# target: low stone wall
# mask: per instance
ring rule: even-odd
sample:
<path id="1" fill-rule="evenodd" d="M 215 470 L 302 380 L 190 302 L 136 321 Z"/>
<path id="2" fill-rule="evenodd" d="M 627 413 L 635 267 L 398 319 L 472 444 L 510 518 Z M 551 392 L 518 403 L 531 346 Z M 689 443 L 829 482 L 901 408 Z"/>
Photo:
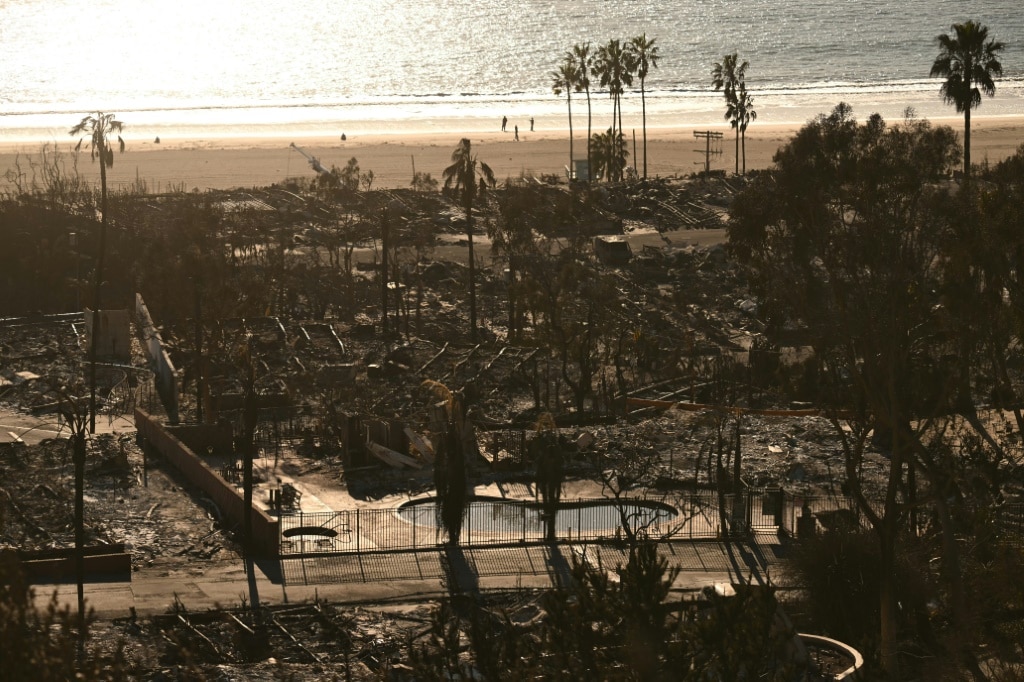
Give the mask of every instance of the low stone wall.
<path id="1" fill-rule="evenodd" d="M 244 500 L 233 484 L 226 481 L 173 433 L 144 411 L 136 407 L 135 422 L 139 435 L 159 452 L 193 483 L 203 490 L 217 506 L 227 521 L 241 526 L 244 521 Z M 258 551 L 268 556 L 277 556 L 279 552 L 279 521 L 255 506 L 252 510 L 252 522 L 253 542 Z"/>
<path id="2" fill-rule="evenodd" d="M 30 583 L 63 582 L 76 579 L 74 548 L 33 552 L 18 552 L 18 557 L 25 575 Z M 87 577 L 99 574 L 131 574 L 131 556 L 125 552 L 123 543 L 118 545 L 84 547 L 84 570 Z"/>

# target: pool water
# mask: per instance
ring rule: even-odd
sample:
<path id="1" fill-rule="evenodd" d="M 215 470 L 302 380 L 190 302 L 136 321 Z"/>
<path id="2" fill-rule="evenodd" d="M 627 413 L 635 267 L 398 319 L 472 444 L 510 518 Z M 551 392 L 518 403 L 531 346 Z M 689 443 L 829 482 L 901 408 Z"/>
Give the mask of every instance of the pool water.
<path id="1" fill-rule="evenodd" d="M 612 500 L 579 502 L 563 502 L 556 517 L 556 533 L 560 535 L 585 533 L 589 534 L 604 531 L 612 532 L 621 527 L 623 514 L 633 530 L 671 522 L 679 514 L 667 505 L 646 501 L 621 502 L 621 511 Z M 538 503 L 497 499 L 475 498 L 468 505 L 464 515 L 463 532 L 513 534 L 521 531 L 529 533 L 541 532 L 544 528 L 542 509 Z M 398 517 L 420 527 L 438 528 L 436 498 L 410 501 L 398 509 Z"/>

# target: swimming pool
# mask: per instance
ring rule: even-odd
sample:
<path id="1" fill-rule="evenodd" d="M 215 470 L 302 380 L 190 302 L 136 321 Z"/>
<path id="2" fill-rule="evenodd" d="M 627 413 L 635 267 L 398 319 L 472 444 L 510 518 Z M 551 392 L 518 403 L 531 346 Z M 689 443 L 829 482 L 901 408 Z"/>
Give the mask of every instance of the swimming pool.
<path id="1" fill-rule="evenodd" d="M 670 506 L 662 503 L 643 500 L 628 500 L 617 504 L 614 500 L 587 500 L 574 502 L 562 501 L 556 517 L 556 535 L 560 537 L 596 537 L 613 535 L 623 524 L 623 517 L 633 531 L 645 528 L 656 528 L 671 522 L 678 517 L 678 512 Z M 467 505 L 463 523 L 463 534 L 481 534 L 534 536 L 545 529 L 541 504 L 534 502 L 495 498 L 473 497 Z M 398 518 L 420 527 L 437 529 L 437 498 L 425 498 L 404 503 L 397 511 Z"/>

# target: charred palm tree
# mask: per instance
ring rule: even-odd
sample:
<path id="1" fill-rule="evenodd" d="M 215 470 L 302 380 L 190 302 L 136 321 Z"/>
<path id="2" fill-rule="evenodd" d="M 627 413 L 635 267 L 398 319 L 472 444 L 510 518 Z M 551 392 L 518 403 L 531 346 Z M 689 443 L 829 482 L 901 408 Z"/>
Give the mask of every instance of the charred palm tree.
<path id="1" fill-rule="evenodd" d="M 74 473 L 74 518 L 75 566 L 79 632 L 79 648 L 83 647 L 86 628 L 86 615 L 84 591 L 84 549 L 85 541 L 84 518 L 84 478 L 87 449 L 86 437 L 89 414 L 81 409 L 81 401 L 71 394 L 68 388 L 61 387 L 55 391 L 57 395 L 58 412 L 70 429 L 70 436 Z"/>
<path id="2" fill-rule="evenodd" d="M 564 478 L 564 469 L 562 445 L 555 430 L 555 423 L 550 414 L 546 413 L 540 419 L 537 426 L 537 435 L 530 445 L 536 469 L 536 488 L 539 494 L 545 526 L 545 540 L 553 543 L 556 538 L 556 522 L 559 509 Z"/>
<path id="3" fill-rule="evenodd" d="M 473 229 L 473 208 L 476 200 L 488 187 L 493 188 L 496 183 L 493 172 L 489 166 L 481 161 L 472 153 L 471 142 L 468 138 L 462 138 L 451 156 L 452 164 L 443 170 L 444 186 L 446 190 L 452 189 L 458 194 L 466 215 L 466 230 L 468 242 L 470 317 L 470 329 L 471 337 L 475 342 L 477 334 Z"/>
<path id="4" fill-rule="evenodd" d="M 92 160 L 100 159 L 101 194 L 100 217 L 100 230 L 96 262 L 94 292 L 89 354 L 90 367 L 89 376 L 90 391 L 89 410 L 89 432 L 95 434 L 96 398 L 96 363 L 98 347 L 99 317 L 101 305 L 101 290 L 103 275 L 107 221 L 107 184 L 106 169 L 113 166 L 114 154 L 110 141 L 110 136 L 116 136 L 121 153 L 125 150 L 125 143 L 119 134 L 124 124 L 115 119 L 115 115 L 97 112 L 86 116 L 68 132 L 72 136 L 90 135 L 89 149 Z M 76 147 L 76 151 L 80 149 L 85 138 L 81 138 Z"/>
<path id="5" fill-rule="evenodd" d="M 428 380 L 422 386 L 445 401 L 445 419 L 441 432 L 437 435 L 438 445 L 435 452 L 434 479 L 437 501 L 436 510 L 438 527 L 445 529 L 448 545 L 458 545 L 468 499 L 467 486 L 465 434 L 467 429 L 465 406 L 461 397 L 439 382 Z"/>

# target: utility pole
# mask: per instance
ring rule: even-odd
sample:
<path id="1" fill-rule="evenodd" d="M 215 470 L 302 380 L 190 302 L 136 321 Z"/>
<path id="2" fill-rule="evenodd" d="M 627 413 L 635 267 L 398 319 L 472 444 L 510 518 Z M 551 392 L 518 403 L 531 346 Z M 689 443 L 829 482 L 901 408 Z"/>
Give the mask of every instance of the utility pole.
<path id="1" fill-rule="evenodd" d="M 78 241 L 78 233 L 73 231 L 69 233 L 69 245 L 74 250 L 76 262 L 75 293 L 75 312 L 82 312 L 81 303 L 81 287 L 80 283 L 81 275 L 81 253 Z"/>
<path id="2" fill-rule="evenodd" d="M 388 255 L 388 250 L 390 246 L 389 223 L 388 209 L 386 207 L 382 210 L 381 219 L 381 258 L 380 273 L 381 295 L 382 323 L 382 331 L 385 336 L 389 333 L 388 312 L 388 282 L 389 278 Z"/>
<path id="3" fill-rule="evenodd" d="M 634 158 L 634 175 L 639 178 L 639 173 L 637 167 L 638 162 L 637 161 L 637 142 L 636 138 L 635 129 L 632 129 L 633 154 Z M 646 157 L 645 162 L 646 164 Z M 646 177 L 643 178 L 646 179 Z"/>
<path id="4" fill-rule="evenodd" d="M 203 336 L 201 294 L 201 284 L 198 273 L 193 280 L 195 303 L 195 378 L 196 400 L 196 421 L 200 424 L 204 423 L 203 404 L 204 391 L 203 376 Z"/>
<path id="5" fill-rule="evenodd" d="M 719 131 L 694 131 L 694 135 L 695 139 L 701 139 L 705 140 L 705 150 L 694 150 L 699 152 L 703 151 L 705 155 L 705 164 L 704 173 L 705 177 L 709 177 L 710 173 L 710 158 L 712 154 L 721 155 L 722 153 L 720 146 L 723 137 L 723 133 Z M 715 140 L 715 148 L 712 150 L 712 140 Z"/>

